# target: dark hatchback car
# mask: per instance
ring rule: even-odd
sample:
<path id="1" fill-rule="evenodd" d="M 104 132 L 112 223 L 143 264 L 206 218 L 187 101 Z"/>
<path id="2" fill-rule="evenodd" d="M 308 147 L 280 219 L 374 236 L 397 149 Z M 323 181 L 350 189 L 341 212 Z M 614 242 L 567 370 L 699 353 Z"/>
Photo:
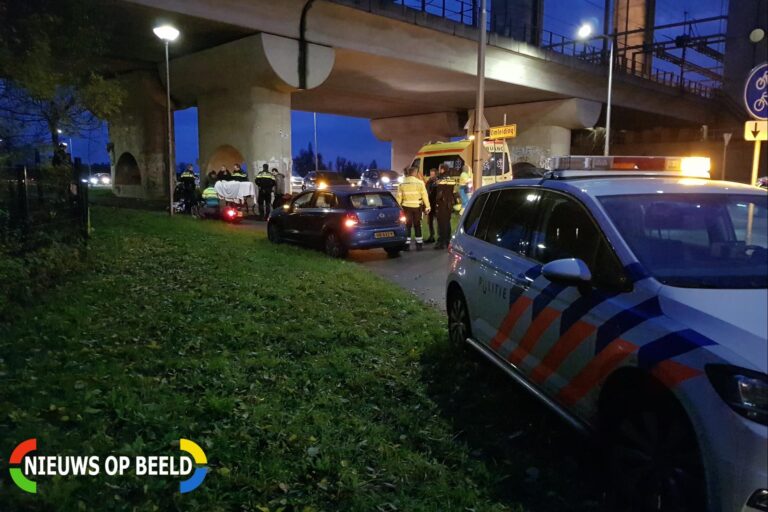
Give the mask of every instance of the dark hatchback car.
<path id="1" fill-rule="evenodd" d="M 349 184 L 345 178 L 340 173 L 329 171 L 311 171 L 305 176 L 302 187 L 302 190 L 307 190 L 324 189 L 333 186 L 344 186 Z"/>
<path id="2" fill-rule="evenodd" d="M 395 257 L 404 249 L 406 240 L 405 218 L 402 210 L 392 195 L 385 191 L 344 186 L 303 192 L 282 208 L 273 210 L 268 220 L 268 239 L 275 243 L 289 241 L 322 247 L 329 256 L 344 258 L 350 249 L 366 249 L 383 248 L 390 257 Z"/>

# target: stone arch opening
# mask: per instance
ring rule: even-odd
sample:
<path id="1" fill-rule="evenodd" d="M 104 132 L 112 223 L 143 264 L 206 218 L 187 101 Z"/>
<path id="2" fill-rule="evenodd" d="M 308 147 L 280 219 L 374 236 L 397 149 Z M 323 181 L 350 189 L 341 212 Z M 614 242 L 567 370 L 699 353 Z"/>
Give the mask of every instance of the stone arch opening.
<path id="1" fill-rule="evenodd" d="M 133 155 L 128 152 L 124 152 L 119 158 L 115 167 L 115 185 L 141 185 L 141 173 L 137 162 Z"/>
<path id="2" fill-rule="evenodd" d="M 212 170 L 217 171 L 223 165 L 227 167 L 231 172 L 235 164 L 239 164 L 245 171 L 247 169 L 243 155 L 234 147 L 230 145 L 222 145 L 217 148 L 209 159 L 204 171 L 207 173 Z"/>

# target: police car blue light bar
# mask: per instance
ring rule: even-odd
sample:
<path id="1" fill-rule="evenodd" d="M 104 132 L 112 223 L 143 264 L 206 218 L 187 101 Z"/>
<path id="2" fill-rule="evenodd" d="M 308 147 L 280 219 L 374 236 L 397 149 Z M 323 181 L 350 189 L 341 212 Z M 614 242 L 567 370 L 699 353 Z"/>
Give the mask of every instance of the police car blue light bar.
<path id="1" fill-rule="evenodd" d="M 550 158 L 547 165 L 547 170 L 556 171 L 628 171 L 656 172 L 687 177 L 704 178 L 710 178 L 710 159 L 706 157 L 679 157 L 645 156 L 561 156 Z"/>

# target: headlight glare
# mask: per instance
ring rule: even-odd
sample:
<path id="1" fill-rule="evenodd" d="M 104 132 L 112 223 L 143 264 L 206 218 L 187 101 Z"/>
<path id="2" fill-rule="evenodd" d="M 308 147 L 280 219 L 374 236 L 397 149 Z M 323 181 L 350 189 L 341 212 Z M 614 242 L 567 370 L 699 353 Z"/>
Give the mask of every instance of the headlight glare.
<path id="1" fill-rule="evenodd" d="M 707 365 L 706 371 L 711 383 L 722 399 L 737 413 L 751 420 L 764 425 L 768 424 L 768 376 L 762 373 L 729 365 Z"/>

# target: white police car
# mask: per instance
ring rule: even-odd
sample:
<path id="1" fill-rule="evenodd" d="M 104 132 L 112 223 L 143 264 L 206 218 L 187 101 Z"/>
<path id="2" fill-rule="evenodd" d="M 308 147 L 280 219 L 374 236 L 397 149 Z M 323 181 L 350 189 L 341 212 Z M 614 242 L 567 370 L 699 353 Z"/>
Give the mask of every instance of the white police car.
<path id="1" fill-rule="evenodd" d="M 553 159 L 552 171 L 541 180 L 514 180 L 481 188 L 472 198 L 451 244 L 451 260 L 446 292 L 450 338 L 455 343 L 467 342 L 575 426 L 594 433 L 605 449 L 612 506 L 618 510 L 666 510 L 717 511 L 768 510 L 768 213 L 768 193 L 755 187 L 688 177 L 709 173 L 696 167 L 702 160 L 653 157 L 569 157 Z"/>

